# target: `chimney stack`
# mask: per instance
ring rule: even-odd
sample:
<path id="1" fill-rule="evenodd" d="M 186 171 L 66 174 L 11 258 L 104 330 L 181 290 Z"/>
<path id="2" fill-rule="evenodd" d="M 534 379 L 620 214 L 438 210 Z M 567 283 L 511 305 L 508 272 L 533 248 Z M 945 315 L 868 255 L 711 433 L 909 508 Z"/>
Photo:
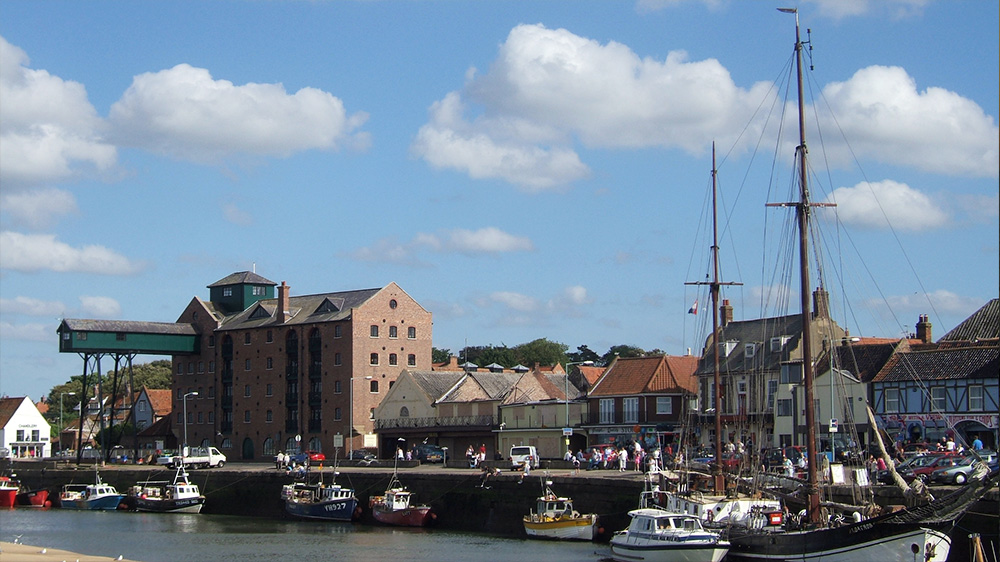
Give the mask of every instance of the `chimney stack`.
<path id="1" fill-rule="evenodd" d="M 724 327 L 733 321 L 733 308 L 730 304 L 728 299 L 724 299 L 722 304 L 720 307 L 720 324 Z"/>
<path id="2" fill-rule="evenodd" d="M 928 344 L 932 342 L 932 325 L 929 321 L 929 315 L 920 315 L 918 323 L 916 325 L 916 337 L 923 343 Z"/>
<path id="3" fill-rule="evenodd" d="M 278 292 L 276 316 L 278 323 L 284 323 L 287 315 L 289 312 L 289 292 L 290 288 L 283 280 L 281 284 L 278 288 Z"/>
<path id="4" fill-rule="evenodd" d="M 813 293 L 813 318 L 830 318 L 829 309 L 829 293 L 821 287 L 818 287 Z"/>

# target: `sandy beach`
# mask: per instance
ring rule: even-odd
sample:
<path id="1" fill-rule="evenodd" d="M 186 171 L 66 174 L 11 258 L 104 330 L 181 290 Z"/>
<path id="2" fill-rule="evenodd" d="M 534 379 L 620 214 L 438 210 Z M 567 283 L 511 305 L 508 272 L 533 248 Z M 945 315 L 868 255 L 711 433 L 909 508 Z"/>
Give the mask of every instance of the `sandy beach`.
<path id="1" fill-rule="evenodd" d="M 0 561 L 5 562 L 105 562 L 112 560 L 122 560 L 128 562 L 135 562 L 127 559 L 120 559 L 117 554 L 106 556 L 83 555 L 64 550 L 23 544 L 16 544 L 8 542 L 0 542 Z"/>

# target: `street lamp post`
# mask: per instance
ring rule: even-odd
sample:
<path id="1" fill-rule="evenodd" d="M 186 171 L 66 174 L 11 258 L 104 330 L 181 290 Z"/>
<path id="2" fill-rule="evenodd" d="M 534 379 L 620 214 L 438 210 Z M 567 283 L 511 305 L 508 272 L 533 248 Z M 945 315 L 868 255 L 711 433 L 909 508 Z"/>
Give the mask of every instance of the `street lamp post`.
<path id="1" fill-rule="evenodd" d="M 183 441 L 181 455 L 182 459 L 186 456 L 188 444 L 187 433 L 187 416 L 186 401 L 189 396 L 198 396 L 198 391 L 193 391 L 183 395 L 182 399 L 183 413 Z"/>
<path id="2" fill-rule="evenodd" d="M 569 412 L 569 397 L 568 390 L 570 367 L 574 365 L 586 365 L 590 366 L 594 365 L 594 361 L 590 360 L 585 361 L 573 362 L 567 362 L 566 366 L 565 389 L 564 387 L 565 401 L 565 419 L 566 427 L 573 427 L 570 425 Z M 567 435 L 566 440 L 568 449 L 570 439 Z"/>
<path id="3" fill-rule="evenodd" d="M 60 415 L 59 438 L 59 447 L 61 451 L 62 448 L 61 434 L 64 428 L 63 421 L 63 397 L 66 395 L 75 395 L 75 392 L 61 392 L 60 395 Z M 81 432 L 82 430 L 82 423 L 81 425 Z"/>

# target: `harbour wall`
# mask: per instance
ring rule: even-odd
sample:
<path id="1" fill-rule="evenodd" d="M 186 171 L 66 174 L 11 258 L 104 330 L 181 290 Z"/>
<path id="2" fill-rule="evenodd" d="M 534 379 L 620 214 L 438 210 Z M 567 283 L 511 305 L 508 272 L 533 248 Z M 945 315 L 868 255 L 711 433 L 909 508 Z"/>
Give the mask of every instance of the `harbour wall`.
<path id="1" fill-rule="evenodd" d="M 538 469 L 522 481 L 520 473 L 505 471 L 484 481 L 480 470 L 419 466 L 408 462 L 406 467 L 399 470 L 399 478 L 416 496 L 416 502 L 430 505 L 436 515 L 436 526 L 447 529 L 478 532 L 501 536 L 525 537 L 521 519 L 535 504 L 545 480 L 551 480 L 553 492 L 572 498 L 578 511 L 599 513 L 603 533 L 600 539 L 607 540 L 613 532 L 628 527 L 628 511 L 635 508 L 644 483 L 638 473 L 611 471 L 581 472 L 578 476 L 561 470 L 552 475 Z M 198 485 L 207 498 L 202 513 L 287 519 L 280 496 L 281 487 L 294 481 L 290 474 L 262 464 L 228 465 L 222 469 L 189 470 L 189 479 Z M 975 505 L 951 533 L 953 544 L 950 560 L 968 560 L 969 533 L 980 533 L 985 544 L 1000 549 L 1000 494 L 995 488 Z M 85 484 L 95 482 L 94 465 L 69 466 L 33 461 L 17 462 L 13 468 L 22 484 L 31 489 L 46 488 L 55 493 L 66 483 Z M 393 472 L 392 468 L 341 467 L 336 483 L 354 488 L 364 511 L 361 522 L 374 523 L 368 508 L 369 498 L 385 491 Z M 172 480 L 174 470 L 138 465 L 109 465 L 100 469 L 101 479 L 121 491 L 147 480 Z M 880 505 L 905 504 L 901 495 L 895 487 L 879 486 L 876 490 L 876 500 Z M 833 501 L 851 503 L 851 488 L 845 485 Z M 328 482 L 333 476 L 333 468 L 327 466 L 321 473 Z M 950 488 L 931 488 L 938 497 L 946 494 Z"/>

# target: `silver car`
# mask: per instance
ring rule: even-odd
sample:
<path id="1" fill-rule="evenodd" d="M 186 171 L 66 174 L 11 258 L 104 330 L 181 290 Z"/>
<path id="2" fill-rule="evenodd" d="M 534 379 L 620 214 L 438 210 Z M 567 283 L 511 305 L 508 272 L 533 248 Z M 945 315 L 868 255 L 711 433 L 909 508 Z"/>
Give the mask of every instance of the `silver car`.
<path id="1" fill-rule="evenodd" d="M 972 456 L 968 456 L 958 463 L 952 466 L 940 468 L 934 471 L 929 475 L 928 479 L 930 483 L 941 484 L 951 484 L 962 485 L 967 482 L 975 466 L 973 466 L 977 459 Z M 980 451 L 980 457 L 992 468 L 995 467 L 997 456 L 995 452 L 989 451 Z"/>

